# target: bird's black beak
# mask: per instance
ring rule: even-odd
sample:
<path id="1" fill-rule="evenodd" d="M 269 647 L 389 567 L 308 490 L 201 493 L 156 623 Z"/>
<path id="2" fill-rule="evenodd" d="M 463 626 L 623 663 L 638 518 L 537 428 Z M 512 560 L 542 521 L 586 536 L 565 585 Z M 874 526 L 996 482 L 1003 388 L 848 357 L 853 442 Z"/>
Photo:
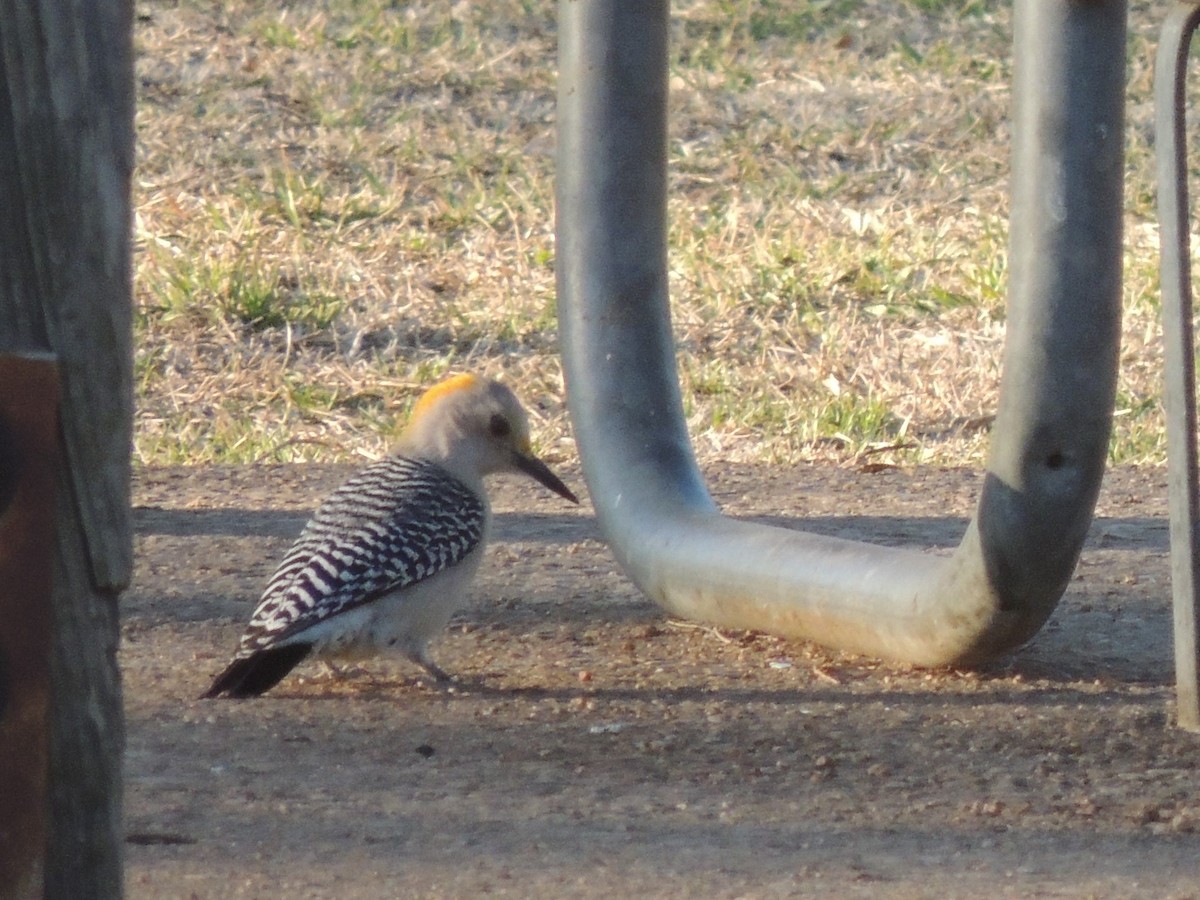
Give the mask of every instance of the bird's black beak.
<path id="1" fill-rule="evenodd" d="M 513 457 L 514 465 L 521 471 L 530 476 L 551 490 L 573 503 L 579 504 L 579 500 L 576 496 L 547 465 L 535 456 L 514 451 Z"/>

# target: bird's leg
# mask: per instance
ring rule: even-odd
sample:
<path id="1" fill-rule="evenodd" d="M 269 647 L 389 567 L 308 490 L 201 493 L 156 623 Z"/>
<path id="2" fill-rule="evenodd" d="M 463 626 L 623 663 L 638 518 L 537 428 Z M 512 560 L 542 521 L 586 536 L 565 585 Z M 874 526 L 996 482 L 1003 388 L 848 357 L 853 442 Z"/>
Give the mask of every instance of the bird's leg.
<path id="1" fill-rule="evenodd" d="M 361 677 L 371 677 L 369 672 L 358 665 L 350 664 L 339 666 L 329 659 L 321 658 L 318 661 L 322 676 L 330 680 L 339 682 Z"/>
<path id="2" fill-rule="evenodd" d="M 422 654 L 413 660 L 433 677 L 436 682 L 443 685 L 448 684 L 454 681 L 452 676 Z"/>
<path id="3" fill-rule="evenodd" d="M 341 668 L 340 668 L 332 662 L 321 657 L 318 661 L 318 666 L 322 677 L 332 680 L 342 680 L 345 676 Z"/>
<path id="4" fill-rule="evenodd" d="M 451 675 L 424 656 L 419 658 L 414 655 L 413 660 L 432 676 L 438 689 L 453 693 L 475 689 L 487 689 L 487 679 L 483 676 L 471 676 Z"/>
<path id="5" fill-rule="evenodd" d="M 408 657 L 427 672 L 434 680 L 436 687 L 444 690 L 477 686 L 482 684 L 481 679 L 455 677 L 451 675 L 431 660 L 423 648 Z"/>

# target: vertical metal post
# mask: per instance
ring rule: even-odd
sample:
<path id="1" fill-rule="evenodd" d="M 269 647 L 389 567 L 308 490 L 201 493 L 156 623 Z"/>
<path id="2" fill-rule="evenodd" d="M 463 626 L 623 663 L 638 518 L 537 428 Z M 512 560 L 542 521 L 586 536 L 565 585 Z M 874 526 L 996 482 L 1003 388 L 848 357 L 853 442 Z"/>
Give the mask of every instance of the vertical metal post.
<path id="1" fill-rule="evenodd" d="M 1200 4 L 1176 2 L 1170 10 L 1162 30 L 1156 66 L 1155 87 L 1161 282 L 1165 369 L 1165 398 L 1168 452 L 1171 553 L 1178 725 L 1190 731 L 1200 731 L 1200 641 L 1200 606 L 1200 482 L 1197 465 L 1197 424 L 1195 394 L 1195 353 L 1190 271 L 1185 92 L 1189 45 L 1200 18 Z"/>
<path id="2" fill-rule="evenodd" d="M 666 126 L 668 3 L 664 0 L 561 0 L 556 261 L 560 320 L 570 410 L 589 487 L 602 529 L 627 573 L 651 598 L 675 615 L 815 640 L 830 646 L 922 664 L 970 663 L 994 656 L 1025 642 L 1048 618 L 1071 577 L 1092 514 L 1105 462 L 1116 382 L 1120 303 L 1125 3 L 1120 0 L 1017 0 L 1011 293 L 1001 402 L 980 506 L 959 548 L 950 559 L 735 521 L 719 516 L 694 462 L 680 401 L 667 296 L 666 241 Z"/>

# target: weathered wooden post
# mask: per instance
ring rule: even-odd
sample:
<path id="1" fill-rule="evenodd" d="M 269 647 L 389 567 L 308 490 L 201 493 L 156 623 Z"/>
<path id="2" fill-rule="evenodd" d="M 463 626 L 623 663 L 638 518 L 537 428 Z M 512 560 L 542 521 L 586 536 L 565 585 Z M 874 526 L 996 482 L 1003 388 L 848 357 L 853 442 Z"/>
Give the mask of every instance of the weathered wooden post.
<path id="1" fill-rule="evenodd" d="M 48 778 L 45 803 L 48 836 L 31 869 L 39 880 L 22 885 L 25 895 L 75 899 L 119 896 L 122 890 L 121 767 L 123 732 L 117 663 L 117 595 L 130 576 L 132 547 L 129 507 L 129 453 L 132 417 L 130 207 L 134 98 L 131 0 L 0 0 L 0 354 L 50 354 L 57 362 L 61 424 L 56 436 L 61 463 L 53 497 L 54 523 Z M 0 615 L 0 633 L 17 625 Z"/>

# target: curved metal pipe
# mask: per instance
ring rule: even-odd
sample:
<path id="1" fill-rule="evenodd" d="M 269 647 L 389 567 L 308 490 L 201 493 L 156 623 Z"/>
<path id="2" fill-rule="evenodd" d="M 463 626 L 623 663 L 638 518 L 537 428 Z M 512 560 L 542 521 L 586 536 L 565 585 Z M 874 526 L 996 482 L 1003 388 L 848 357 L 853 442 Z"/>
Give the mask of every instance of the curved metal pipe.
<path id="1" fill-rule="evenodd" d="M 569 403 L 584 470 L 602 530 L 627 573 L 645 593 L 673 615 L 808 639 L 833 647 L 924 665 L 971 664 L 1010 650 L 1030 638 L 1048 618 L 1071 577 L 1094 509 L 1107 451 L 1116 380 L 1120 309 L 1125 4 L 1116 0 L 1017 0 L 1009 325 L 995 433 L 979 508 L 958 549 L 949 559 L 737 521 L 719 515 L 695 464 L 680 400 L 669 313 L 666 236 L 668 0 L 564 0 L 560 5 L 557 219 L 557 271 L 560 321 Z"/>

